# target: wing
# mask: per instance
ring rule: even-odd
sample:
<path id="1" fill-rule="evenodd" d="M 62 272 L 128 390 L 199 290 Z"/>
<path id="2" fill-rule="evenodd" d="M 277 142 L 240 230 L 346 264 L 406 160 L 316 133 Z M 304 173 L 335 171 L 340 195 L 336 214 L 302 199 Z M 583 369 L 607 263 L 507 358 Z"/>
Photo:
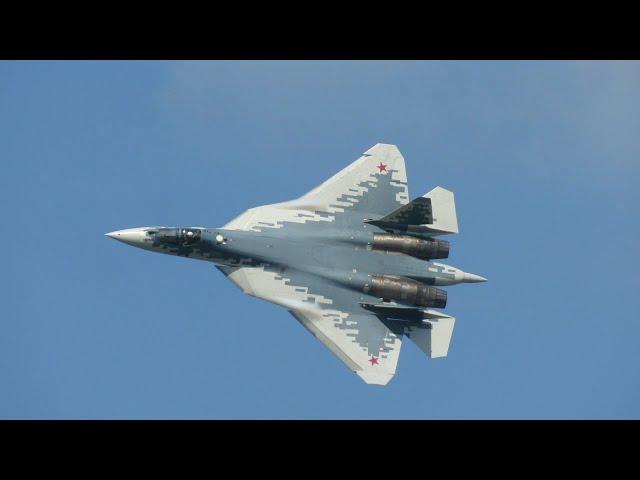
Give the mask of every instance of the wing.
<path id="1" fill-rule="evenodd" d="M 266 228 L 281 228 L 292 223 L 302 224 L 309 222 L 333 222 L 339 217 L 343 217 L 350 222 L 361 222 L 364 218 L 377 219 L 407 203 L 409 198 L 404 158 L 396 146 L 387 144 L 376 144 L 354 162 L 317 187 L 301 197 L 291 201 L 261 206 L 248 210 L 224 226 L 224 229 L 260 231 Z"/>
<path id="2" fill-rule="evenodd" d="M 369 384 L 385 385 L 394 377 L 400 352 L 402 339 L 402 328 L 399 323 L 388 321 L 369 313 L 347 313 L 344 318 L 340 314 L 346 312 L 332 312 L 326 313 L 321 310 L 311 309 L 297 310 L 290 310 L 296 319 L 331 351 L 349 368 Z"/>
<path id="3" fill-rule="evenodd" d="M 345 365 L 357 374 L 368 384 L 386 385 L 395 374 L 402 342 L 403 328 L 400 323 L 363 309 L 359 306 L 360 297 L 357 293 L 307 273 L 288 270 L 283 274 L 276 270 L 271 271 L 266 265 L 258 267 L 218 267 L 224 274 L 247 294 L 258 297 L 287 308 L 300 323 L 335 354 Z"/>

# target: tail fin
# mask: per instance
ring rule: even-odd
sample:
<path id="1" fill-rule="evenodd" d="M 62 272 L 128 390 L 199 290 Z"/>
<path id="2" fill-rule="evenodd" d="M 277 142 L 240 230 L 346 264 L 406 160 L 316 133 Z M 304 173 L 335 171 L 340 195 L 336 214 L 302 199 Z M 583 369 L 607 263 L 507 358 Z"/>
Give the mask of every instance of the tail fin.
<path id="1" fill-rule="evenodd" d="M 455 323 L 455 318 L 437 310 L 429 309 L 423 309 L 394 304 L 376 304 L 360 303 L 362 307 L 375 313 L 379 318 L 383 318 L 387 321 L 397 321 L 401 324 L 405 335 L 411 340 L 430 358 L 447 357 Z"/>
<path id="2" fill-rule="evenodd" d="M 371 220 L 367 222 L 387 230 L 414 235 L 427 235 L 455 234 L 459 233 L 455 204 L 454 193 L 439 186 L 429 192 L 377 220 Z"/>

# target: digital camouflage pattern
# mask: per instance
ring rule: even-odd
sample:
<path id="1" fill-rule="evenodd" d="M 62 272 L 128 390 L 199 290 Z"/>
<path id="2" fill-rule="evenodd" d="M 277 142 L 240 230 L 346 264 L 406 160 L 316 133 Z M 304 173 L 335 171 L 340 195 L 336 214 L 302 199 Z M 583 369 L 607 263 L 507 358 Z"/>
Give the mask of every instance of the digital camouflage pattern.
<path id="1" fill-rule="evenodd" d="M 112 232 L 106 235 L 129 244 L 152 251 L 214 262 L 219 270 L 246 293 L 287 308 L 299 322 L 367 383 L 386 385 L 395 373 L 403 336 L 410 338 L 431 358 L 447 356 L 455 319 L 439 311 L 404 302 L 401 297 L 393 299 L 376 297 L 370 294 L 372 275 L 394 275 L 432 286 L 451 285 L 464 282 L 480 282 L 486 279 L 441 263 L 419 259 L 403 253 L 376 250 L 372 248 L 373 234 L 390 232 L 429 239 L 434 236 L 458 232 L 453 193 L 439 187 L 410 203 L 404 159 L 395 145 L 377 144 L 350 165 L 308 193 L 296 200 L 251 208 L 221 228 L 199 227 L 143 227 Z"/>

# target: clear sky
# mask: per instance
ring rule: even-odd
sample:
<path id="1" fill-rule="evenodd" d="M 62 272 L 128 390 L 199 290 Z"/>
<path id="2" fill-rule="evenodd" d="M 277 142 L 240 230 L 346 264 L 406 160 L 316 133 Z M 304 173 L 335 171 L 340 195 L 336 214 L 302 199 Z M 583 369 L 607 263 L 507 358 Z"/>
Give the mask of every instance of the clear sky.
<path id="1" fill-rule="evenodd" d="M 0 272 L 0 418 L 640 418 L 639 212 L 640 150 L 640 62 L 117 62 L 0 62 L 0 195 L 4 252 Z M 410 342 L 405 341 L 396 376 L 387 387 L 367 386 L 281 308 L 245 295 L 208 263 L 142 251 L 102 236 L 111 230 L 148 225 L 222 225 L 249 207 L 295 198 L 319 184 L 378 142 L 397 144 L 405 157 L 412 198 L 438 185 L 455 191 L 461 234 L 453 238 L 449 264 L 488 277 L 488 284 L 450 286 L 447 312 L 458 318 L 448 358 L 430 360 Z"/>

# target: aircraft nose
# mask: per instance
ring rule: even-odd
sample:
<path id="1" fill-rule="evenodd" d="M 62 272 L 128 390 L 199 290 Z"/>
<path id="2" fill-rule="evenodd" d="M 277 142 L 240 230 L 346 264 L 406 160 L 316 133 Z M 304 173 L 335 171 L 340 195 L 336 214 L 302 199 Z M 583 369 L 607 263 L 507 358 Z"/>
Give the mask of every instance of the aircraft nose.
<path id="1" fill-rule="evenodd" d="M 137 246 L 141 245 L 144 241 L 145 235 L 145 228 L 130 228 L 132 229 L 127 229 L 110 232 L 104 235 L 114 239 L 130 245 Z"/>
<path id="2" fill-rule="evenodd" d="M 481 276 L 470 273 L 465 272 L 462 281 L 465 283 L 474 283 L 487 282 L 487 279 Z"/>

